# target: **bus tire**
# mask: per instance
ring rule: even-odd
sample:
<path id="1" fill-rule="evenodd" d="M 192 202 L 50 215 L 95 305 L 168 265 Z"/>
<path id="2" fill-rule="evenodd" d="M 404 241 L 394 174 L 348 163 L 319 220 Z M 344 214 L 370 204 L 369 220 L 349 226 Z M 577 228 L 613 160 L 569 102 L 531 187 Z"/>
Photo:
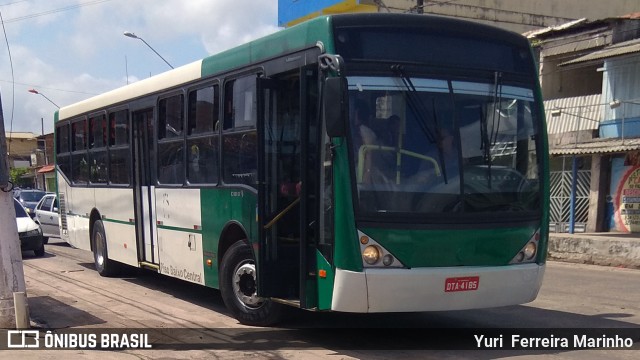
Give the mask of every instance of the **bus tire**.
<path id="1" fill-rule="evenodd" d="M 220 289 L 222 298 L 226 306 L 240 323 L 253 326 L 271 326 L 280 320 L 283 309 L 283 305 L 266 298 L 261 298 L 256 295 L 257 289 L 257 284 L 255 262 L 251 249 L 244 241 L 238 241 L 229 248 L 222 258 L 220 270 Z"/>
<path id="2" fill-rule="evenodd" d="M 104 226 L 101 220 L 97 220 L 94 224 L 91 238 L 93 246 L 94 262 L 97 272 L 104 277 L 111 277 L 116 275 L 119 270 L 119 264 L 108 258 L 108 252 L 105 232 L 104 230 Z"/>

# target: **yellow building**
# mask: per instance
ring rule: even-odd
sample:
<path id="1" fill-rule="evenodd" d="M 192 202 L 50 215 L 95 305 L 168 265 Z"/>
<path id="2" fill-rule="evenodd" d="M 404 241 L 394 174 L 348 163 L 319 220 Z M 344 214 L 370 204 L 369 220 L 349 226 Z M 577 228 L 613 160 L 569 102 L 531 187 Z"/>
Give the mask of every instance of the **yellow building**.
<path id="1" fill-rule="evenodd" d="M 36 153 L 38 148 L 37 135 L 29 132 L 5 132 L 9 164 L 10 169 L 15 168 L 27 168 L 32 166 L 31 155 Z"/>

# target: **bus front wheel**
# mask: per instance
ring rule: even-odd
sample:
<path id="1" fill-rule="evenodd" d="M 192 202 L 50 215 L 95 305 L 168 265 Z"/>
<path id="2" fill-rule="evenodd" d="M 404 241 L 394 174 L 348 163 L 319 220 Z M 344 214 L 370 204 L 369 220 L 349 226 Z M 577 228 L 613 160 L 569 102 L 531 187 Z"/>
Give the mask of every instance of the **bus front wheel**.
<path id="1" fill-rule="evenodd" d="M 103 224 L 101 220 L 97 220 L 94 224 L 93 229 L 92 236 L 94 261 L 97 272 L 102 276 L 107 277 L 115 276 L 118 272 L 118 263 L 115 262 L 109 259 L 107 247 L 106 237 Z"/>
<path id="2" fill-rule="evenodd" d="M 226 306 L 232 313 L 242 324 L 256 326 L 266 326 L 271 325 L 280 320 L 283 305 L 274 302 L 270 299 L 257 297 L 257 282 L 255 260 L 249 246 L 243 241 L 239 241 L 232 245 L 223 256 L 220 269 L 220 289 L 223 300 Z"/>

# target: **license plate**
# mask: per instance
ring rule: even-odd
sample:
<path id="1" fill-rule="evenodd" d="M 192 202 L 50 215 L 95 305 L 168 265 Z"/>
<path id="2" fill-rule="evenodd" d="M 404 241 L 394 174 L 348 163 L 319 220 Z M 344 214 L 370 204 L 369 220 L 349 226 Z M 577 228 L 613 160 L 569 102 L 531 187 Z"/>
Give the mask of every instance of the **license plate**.
<path id="1" fill-rule="evenodd" d="M 479 276 L 472 276 L 470 277 L 457 277 L 447 278 L 445 282 L 445 292 L 473 291 L 477 290 L 479 286 Z"/>

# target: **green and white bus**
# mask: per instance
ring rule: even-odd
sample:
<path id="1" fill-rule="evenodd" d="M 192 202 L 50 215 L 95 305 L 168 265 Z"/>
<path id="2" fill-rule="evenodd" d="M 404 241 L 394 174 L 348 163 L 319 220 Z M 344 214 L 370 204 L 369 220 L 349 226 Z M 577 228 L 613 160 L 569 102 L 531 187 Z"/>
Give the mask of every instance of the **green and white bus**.
<path id="1" fill-rule="evenodd" d="M 535 62 L 527 40 L 518 34 L 475 23 L 431 16 L 398 14 L 349 14 L 320 17 L 224 52 L 60 109 L 56 116 L 56 162 L 62 238 L 75 247 L 92 251 L 99 275 L 113 276 L 125 265 L 150 269 L 158 273 L 218 289 L 231 313 L 243 324 L 268 325 L 277 321 L 285 305 L 312 310 L 364 313 L 437 311 L 491 307 L 525 303 L 535 300 L 543 277 L 548 237 L 549 185 L 546 127 Z"/>

